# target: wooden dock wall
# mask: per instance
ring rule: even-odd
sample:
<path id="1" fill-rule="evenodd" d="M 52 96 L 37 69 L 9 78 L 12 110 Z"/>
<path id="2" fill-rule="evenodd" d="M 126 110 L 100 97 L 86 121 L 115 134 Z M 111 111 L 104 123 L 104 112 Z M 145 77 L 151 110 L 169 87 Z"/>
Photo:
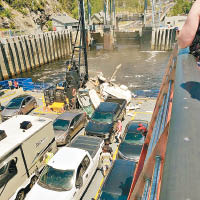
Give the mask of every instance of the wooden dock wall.
<path id="1" fill-rule="evenodd" d="M 67 29 L 66 31 L 52 32 L 43 33 L 34 35 L 27 35 L 18 37 L 4 38 L 0 38 L 0 80 L 5 80 L 14 77 L 18 74 L 25 72 L 62 58 L 65 58 L 71 54 L 72 50 L 72 45 L 71 47 L 72 41 L 71 34 Z"/>

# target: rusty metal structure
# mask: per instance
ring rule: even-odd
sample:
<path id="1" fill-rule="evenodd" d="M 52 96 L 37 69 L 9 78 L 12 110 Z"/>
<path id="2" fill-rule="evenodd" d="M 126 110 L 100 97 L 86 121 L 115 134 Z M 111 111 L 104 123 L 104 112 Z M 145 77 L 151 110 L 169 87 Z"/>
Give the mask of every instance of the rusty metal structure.
<path id="1" fill-rule="evenodd" d="M 165 158 L 169 131 L 173 99 L 174 95 L 175 77 L 177 58 L 177 54 L 178 50 L 176 46 L 173 52 L 170 57 L 164 77 L 161 85 L 160 90 L 154 110 L 150 124 L 147 136 L 142 150 L 140 159 L 137 166 L 128 199 L 133 200 L 139 199 L 146 200 L 150 200 L 159 199 L 161 188 L 162 183 L 163 171 L 165 163 Z"/>

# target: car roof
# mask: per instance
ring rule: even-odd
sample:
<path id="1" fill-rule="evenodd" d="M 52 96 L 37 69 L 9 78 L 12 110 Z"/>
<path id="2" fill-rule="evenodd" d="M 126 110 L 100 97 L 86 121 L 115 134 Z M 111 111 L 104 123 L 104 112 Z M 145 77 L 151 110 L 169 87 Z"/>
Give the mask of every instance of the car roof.
<path id="1" fill-rule="evenodd" d="M 106 112 L 114 112 L 119 106 L 119 104 L 118 103 L 108 102 L 101 102 L 97 109 L 96 108 L 97 111 Z"/>
<path id="2" fill-rule="evenodd" d="M 84 112 L 78 111 L 69 111 L 65 112 L 58 116 L 56 119 L 60 119 L 71 120 L 76 116 L 83 113 Z"/>
<path id="3" fill-rule="evenodd" d="M 48 165 L 56 169 L 67 170 L 75 170 L 77 169 L 79 165 L 82 161 L 86 154 L 86 151 L 81 149 L 70 147 L 63 147 L 58 150 L 58 151 L 49 162 Z"/>
<path id="4" fill-rule="evenodd" d="M 148 128 L 148 121 L 144 120 L 133 120 L 129 122 L 128 122 L 126 126 L 126 129 L 130 127 L 131 127 L 131 129 L 135 130 L 137 133 L 137 128 L 139 127 L 138 124 L 140 124 L 140 123 L 147 126 L 144 127 Z"/>
<path id="5" fill-rule="evenodd" d="M 19 95 L 19 96 L 12 98 L 15 99 L 21 98 L 25 98 L 31 95 L 23 94 L 23 95 Z"/>
<path id="6" fill-rule="evenodd" d="M 117 197 L 124 196 L 128 196 L 132 182 L 134 173 L 136 167 L 136 163 L 134 161 L 122 160 L 118 159 L 120 160 L 116 160 L 110 172 L 103 185 L 102 190 L 103 193 L 112 194 L 119 196 Z"/>

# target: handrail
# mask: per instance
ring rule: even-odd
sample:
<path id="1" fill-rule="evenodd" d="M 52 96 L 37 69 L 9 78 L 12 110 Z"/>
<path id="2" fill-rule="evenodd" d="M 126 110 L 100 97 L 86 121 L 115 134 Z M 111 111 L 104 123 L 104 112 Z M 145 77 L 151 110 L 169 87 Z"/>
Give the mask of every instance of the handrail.
<path id="1" fill-rule="evenodd" d="M 155 166 L 154 171 L 152 183 L 150 198 L 150 200 L 155 200 L 153 199 L 157 196 L 156 195 L 158 180 L 159 172 L 160 170 L 161 158 L 160 156 L 156 156 Z"/>

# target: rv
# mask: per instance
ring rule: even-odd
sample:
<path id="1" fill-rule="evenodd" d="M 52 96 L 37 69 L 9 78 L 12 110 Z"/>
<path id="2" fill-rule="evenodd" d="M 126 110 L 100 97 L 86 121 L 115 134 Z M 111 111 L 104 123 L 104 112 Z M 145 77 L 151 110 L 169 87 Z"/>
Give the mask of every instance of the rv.
<path id="1" fill-rule="evenodd" d="M 52 123 L 51 119 L 41 117 L 25 115 L 19 115 L 11 118 L 4 122 L 0 124 L 0 200 L 21 200 L 25 198 L 26 191 L 30 189 L 36 181 L 38 176 L 45 164 L 45 159 L 49 152 L 54 154 L 57 150 Z"/>

